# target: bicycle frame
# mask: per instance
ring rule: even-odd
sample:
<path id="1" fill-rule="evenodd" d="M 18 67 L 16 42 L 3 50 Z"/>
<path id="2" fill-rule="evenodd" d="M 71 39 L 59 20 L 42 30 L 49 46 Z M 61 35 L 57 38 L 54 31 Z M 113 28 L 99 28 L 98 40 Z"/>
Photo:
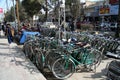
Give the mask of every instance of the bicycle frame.
<path id="1" fill-rule="evenodd" d="M 69 60 L 73 62 L 75 67 L 79 65 L 84 65 L 85 66 L 93 64 L 94 60 L 93 56 L 94 58 L 94 55 L 90 55 L 92 54 L 86 50 L 85 52 L 79 53 L 77 53 L 83 55 L 81 56 L 81 60 L 80 61 L 75 58 L 71 55 L 70 54 L 66 55 L 67 54 L 62 55 L 62 58 L 65 59 L 66 65 L 65 63 L 65 68 L 68 66 L 69 62 Z"/>

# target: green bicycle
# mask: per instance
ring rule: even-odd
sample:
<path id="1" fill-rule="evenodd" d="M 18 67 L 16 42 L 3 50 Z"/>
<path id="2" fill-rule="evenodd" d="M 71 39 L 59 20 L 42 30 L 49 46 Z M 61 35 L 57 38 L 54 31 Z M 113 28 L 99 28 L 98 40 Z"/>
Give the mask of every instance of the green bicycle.
<path id="1" fill-rule="evenodd" d="M 94 49 L 90 49 L 90 50 L 83 48 L 78 48 L 80 49 L 75 49 L 71 51 L 66 49 L 65 50 L 63 53 L 62 58 L 57 59 L 54 63 L 52 67 L 52 71 L 55 77 L 59 79 L 65 79 L 71 76 L 75 71 L 77 67 L 78 65 L 79 67 L 79 65 L 84 67 L 85 68 L 91 68 L 93 65 L 95 70 L 96 66 L 100 64 L 101 60 L 101 54 L 98 50 Z"/>

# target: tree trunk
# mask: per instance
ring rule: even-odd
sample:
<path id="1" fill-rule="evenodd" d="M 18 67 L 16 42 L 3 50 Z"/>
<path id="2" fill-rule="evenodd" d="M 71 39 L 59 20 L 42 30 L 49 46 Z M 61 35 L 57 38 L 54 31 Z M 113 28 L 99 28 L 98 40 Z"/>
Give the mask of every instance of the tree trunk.
<path id="1" fill-rule="evenodd" d="M 48 14 L 48 10 L 47 6 L 48 6 L 47 0 L 45 0 L 46 6 L 46 10 L 45 17 L 45 21 L 47 21 Z"/>

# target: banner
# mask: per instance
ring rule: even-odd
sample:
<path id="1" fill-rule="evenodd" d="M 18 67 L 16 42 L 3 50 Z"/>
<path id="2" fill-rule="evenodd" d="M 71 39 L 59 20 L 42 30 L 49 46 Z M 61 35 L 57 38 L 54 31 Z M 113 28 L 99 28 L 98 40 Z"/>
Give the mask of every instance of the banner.
<path id="1" fill-rule="evenodd" d="M 0 8 L 0 13 L 3 13 L 3 8 Z"/>

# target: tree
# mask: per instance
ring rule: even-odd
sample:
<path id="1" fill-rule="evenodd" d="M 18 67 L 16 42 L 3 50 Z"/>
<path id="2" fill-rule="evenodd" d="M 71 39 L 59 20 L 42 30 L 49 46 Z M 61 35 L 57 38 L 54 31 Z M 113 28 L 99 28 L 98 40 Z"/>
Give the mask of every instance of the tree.
<path id="1" fill-rule="evenodd" d="M 4 20 L 10 22 L 11 22 L 15 21 L 15 17 L 13 16 L 15 16 L 14 11 L 14 7 L 11 7 L 11 9 L 5 13 L 5 17 Z M 19 5 L 19 10 L 20 16 L 19 14 L 20 18 L 20 21 L 23 21 L 28 18 L 27 13 L 26 13 L 24 8 L 21 4 L 20 2 Z M 16 12 L 16 6 L 15 8 L 15 14 Z"/>
<path id="2" fill-rule="evenodd" d="M 74 16 L 74 20 L 75 19 L 80 16 L 80 0 L 65 0 L 65 3 L 66 9 L 69 9 L 72 16 L 73 18 Z M 59 8 L 61 6 L 58 6 L 62 3 L 57 1 L 62 1 L 60 0 L 51 0 L 51 1 L 54 5 L 55 6 L 54 9 L 54 13 L 58 18 L 58 14 Z"/>
<path id="3" fill-rule="evenodd" d="M 42 5 L 39 3 L 43 1 L 41 0 L 23 0 L 22 3 L 22 4 L 25 9 L 25 10 L 27 13 L 29 17 L 33 18 L 33 16 L 39 12 L 42 8 Z"/>
<path id="4" fill-rule="evenodd" d="M 68 6 L 73 17 L 75 19 L 80 16 L 80 0 L 66 0 L 66 6 Z"/>
<path id="5" fill-rule="evenodd" d="M 11 9 L 5 13 L 5 16 L 4 21 L 11 22 L 15 21 L 14 20 L 14 7 L 11 7 Z"/>
<path id="6" fill-rule="evenodd" d="M 29 18 L 29 17 L 25 11 L 25 9 L 22 5 L 22 3 L 19 3 L 19 13 L 20 21 L 24 21 Z"/>

